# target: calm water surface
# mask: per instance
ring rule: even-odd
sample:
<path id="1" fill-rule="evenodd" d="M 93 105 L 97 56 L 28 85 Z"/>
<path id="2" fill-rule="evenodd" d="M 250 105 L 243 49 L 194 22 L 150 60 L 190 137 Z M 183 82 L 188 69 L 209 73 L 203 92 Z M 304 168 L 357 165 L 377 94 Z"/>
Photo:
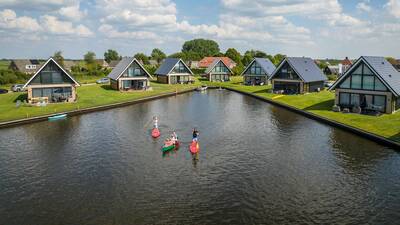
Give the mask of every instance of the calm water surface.
<path id="1" fill-rule="evenodd" d="M 210 90 L 205 93 L 193 93 L 158 100 L 137 105 L 74 117 L 63 121 L 38 123 L 0 130 L 0 225 L 42 224 L 267 224 L 400 224 L 400 153 L 351 134 L 317 122 L 249 97 L 227 91 Z M 183 143 L 179 150 L 166 155 L 161 154 L 162 139 L 175 128 Z M 192 161 L 188 148 L 193 125 L 199 128 L 201 150 L 198 161 Z M 150 122 L 153 115 L 158 115 L 163 136 L 157 141 L 150 137 Z"/>

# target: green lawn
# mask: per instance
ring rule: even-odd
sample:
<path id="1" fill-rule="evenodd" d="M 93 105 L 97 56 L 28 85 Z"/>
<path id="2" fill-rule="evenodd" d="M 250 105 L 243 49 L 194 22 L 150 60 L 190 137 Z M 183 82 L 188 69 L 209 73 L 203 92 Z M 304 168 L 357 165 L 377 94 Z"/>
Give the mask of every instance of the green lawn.
<path id="1" fill-rule="evenodd" d="M 18 93 L 9 93 L 0 95 L 0 122 L 32 117 L 37 116 L 86 108 L 129 101 L 146 97 L 177 91 L 181 91 L 189 89 L 199 85 L 200 84 L 186 85 L 171 85 L 152 83 L 153 91 L 124 92 L 120 92 L 109 88 L 109 85 L 90 85 L 82 86 L 77 88 L 78 100 L 76 103 L 66 103 L 50 104 L 45 107 L 25 106 L 16 107 L 16 101 L 19 99 L 23 99 L 26 94 Z"/>
<path id="2" fill-rule="evenodd" d="M 0 60 L 0 69 L 8 69 L 9 65 L 10 65 L 10 61 L 8 60 Z"/>
<path id="3" fill-rule="evenodd" d="M 372 116 L 356 114 L 351 113 L 347 114 L 334 112 L 331 110 L 334 103 L 334 92 L 324 91 L 317 93 L 310 93 L 302 95 L 279 95 L 270 93 L 271 86 L 249 86 L 241 85 L 242 81 L 242 77 L 234 77 L 231 82 L 225 83 L 215 83 L 205 82 L 209 85 L 213 85 L 227 87 L 257 95 L 267 99 L 271 99 L 277 102 L 283 103 L 327 118 L 336 121 L 391 139 L 400 143 L 400 112 L 392 114 L 385 114 L 381 116 Z"/>

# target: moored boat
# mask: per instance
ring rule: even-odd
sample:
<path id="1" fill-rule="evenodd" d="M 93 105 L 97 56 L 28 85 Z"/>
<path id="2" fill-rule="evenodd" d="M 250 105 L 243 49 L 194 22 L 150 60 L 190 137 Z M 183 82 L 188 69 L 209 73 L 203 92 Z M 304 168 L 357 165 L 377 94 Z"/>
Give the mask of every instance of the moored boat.
<path id="1" fill-rule="evenodd" d="M 203 91 L 207 90 L 208 87 L 204 85 L 202 85 L 202 86 L 195 89 L 198 91 Z"/>
<path id="2" fill-rule="evenodd" d="M 49 122 L 50 121 L 57 120 L 65 119 L 67 116 L 67 114 L 58 114 L 60 115 L 56 115 L 48 117 Z"/>

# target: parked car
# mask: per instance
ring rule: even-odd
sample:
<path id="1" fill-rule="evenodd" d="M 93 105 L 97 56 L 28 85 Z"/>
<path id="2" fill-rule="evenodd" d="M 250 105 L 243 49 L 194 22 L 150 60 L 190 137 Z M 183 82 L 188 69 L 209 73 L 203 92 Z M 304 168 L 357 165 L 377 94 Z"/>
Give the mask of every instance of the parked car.
<path id="1" fill-rule="evenodd" d="M 102 78 L 96 81 L 97 84 L 104 84 L 109 82 L 109 78 L 105 77 L 106 78 Z"/>
<path id="2" fill-rule="evenodd" d="M 327 81 L 324 83 L 324 86 L 330 88 L 333 84 L 335 82 Z"/>
<path id="3" fill-rule="evenodd" d="M 0 89 L 0 94 L 4 94 L 8 93 L 8 90 L 4 89 Z"/>
<path id="4" fill-rule="evenodd" d="M 11 91 L 16 92 L 20 92 L 24 91 L 23 85 L 24 86 L 23 84 L 15 84 L 11 86 Z"/>

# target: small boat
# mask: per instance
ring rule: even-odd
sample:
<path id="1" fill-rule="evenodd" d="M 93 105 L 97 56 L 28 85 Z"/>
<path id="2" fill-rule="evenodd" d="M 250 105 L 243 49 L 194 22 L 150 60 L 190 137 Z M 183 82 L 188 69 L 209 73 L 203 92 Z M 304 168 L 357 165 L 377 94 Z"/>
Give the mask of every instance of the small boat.
<path id="1" fill-rule="evenodd" d="M 202 86 L 195 89 L 198 91 L 203 91 L 207 90 L 208 87 L 204 85 L 202 85 Z"/>
<path id="2" fill-rule="evenodd" d="M 200 149 L 199 144 L 197 141 L 192 141 L 191 145 L 189 147 L 190 152 L 193 154 L 194 154 L 198 153 Z"/>
<path id="3" fill-rule="evenodd" d="M 154 138 L 158 138 L 160 136 L 160 132 L 158 128 L 153 128 L 151 134 L 152 137 Z"/>
<path id="4" fill-rule="evenodd" d="M 179 143 L 178 141 L 172 142 L 174 141 L 168 141 L 170 142 L 166 142 L 162 148 L 162 151 L 165 152 L 175 149 L 177 149 L 179 147 Z"/>
<path id="5" fill-rule="evenodd" d="M 67 115 L 68 114 L 58 114 L 60 115 L 56 115 L 48 117 L 48 120 L 51 121 L 57 120 L 66 119 Z"/>

